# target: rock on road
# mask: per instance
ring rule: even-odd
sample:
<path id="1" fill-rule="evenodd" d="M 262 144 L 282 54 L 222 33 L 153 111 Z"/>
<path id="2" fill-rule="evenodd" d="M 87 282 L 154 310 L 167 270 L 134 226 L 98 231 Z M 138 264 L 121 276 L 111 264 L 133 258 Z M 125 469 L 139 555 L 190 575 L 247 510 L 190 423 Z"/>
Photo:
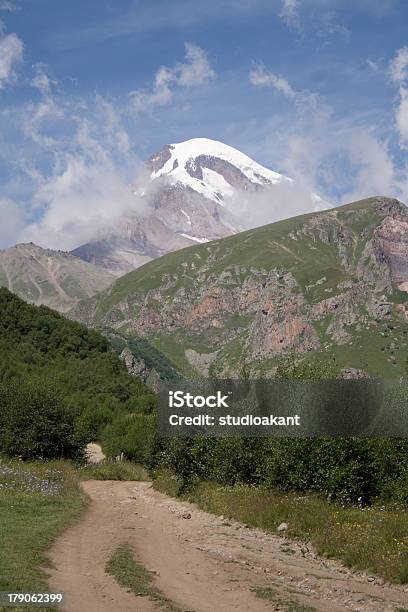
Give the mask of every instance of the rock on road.
<path id="1" fill-rule="evenodd" d="M 106 562 L 120 544 L 126 543 L 133 547 L 136 556 L 146 568 L 155 572 L 155 585 L 181 609 L 197 612 L 213 612 L 286 610 L 295 604 L 324 612 L 362 611 L 367 612 L 389 612 L 408 606 L 408 591 L 406 587 L 385 585 L 377 578 L 371 583 L 364 574 L 356 574 L 334 561 L 320 558 L 303 545 L 211 515 L 200 510 L 196 506 L 170 498 L 154 490 L 149 482 L 88 481 L 81 484 L 91 501 L 83 519 L 66 530 L 51 549 L 49 555 L 53 568 L 50 572 L 49 588 L 66 594 L 65 610 L 69 612 L 148 612 L 159 609 L 156 603 L 122 589 L 105 571 Z M 257 597 L 254 589 L 267 589 L 271 599 Z"/>

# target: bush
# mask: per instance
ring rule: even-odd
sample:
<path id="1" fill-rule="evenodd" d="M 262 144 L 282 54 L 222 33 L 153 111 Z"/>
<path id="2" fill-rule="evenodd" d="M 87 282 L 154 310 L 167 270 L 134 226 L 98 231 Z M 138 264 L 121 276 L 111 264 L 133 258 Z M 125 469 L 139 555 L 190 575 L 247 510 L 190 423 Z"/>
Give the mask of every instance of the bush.
<path id="1" fill-rule="evenodd" d="M 146 464 L 150 455 L 154 437 L 155 420 L 153 415 L 139 414 L 123 414 L 114 419 L 111 424 L 107 425 L 102 433 L 101 440 L 103 449 L 107 457 L 112 458 L 119 456 L 122 452 L 126 459 L 139 463 Z"/>
<path id="2" fill-rule="evenodd" d="M 375 500 L 392 501 L 408 505 L 408 439 L 385 439 L 324 437 L 303 439 L 299 438 L 218 439 L 208 438 L 182 439 L 159 439 L 155 441 L 150 466 L 155 469 L 162 467 L 171 469 L 177 476 L 181 493 L 200 481 L 212 480 L 223 485 L 246 484 L 259 484 L 267 488 L 301 492 L 312 491 L 346 503 L 357 503 L 359 499 L 369 503 Z M 305 361 L 299 364 L 293 359 L 280 363 L 277 372 L 277 378 L 285 380 L 330 380 L 334 375 L 336 368 L 335 362 L 322 363 Z M 351 391 L 361 393 L 361 403 L 366 406 L 366 413 L 376 412 L 379 399 L 368 386 L 357 385 Z M 319 418 L 325 418 L 329 424 L 334 420 L 325 407 Z M 329 401 L 327 409 L 333 409 Z"/>
<path id="3" fill-rule="evenodd" d="M 173 471 L 178 477 L 181 492 L 185 492 L 199 481 L 212 480 L 223 485 L 246 484 L 259 484 L 269 489 L 279 489 L 283 491 L 312 491 L 323 494 L 331 499 L 355 504 L 361 497 L 368 503 L 375 500 L 392 501 L 408 504 L 408 440 L 390 439 L 333 438 L 317 439 L 227 439 L 210 439 L 206 438 L 157 440 L 152 468 L 166 467 Z"/>
<path id="4" fill-rule="evenodd" d="M 82 458 L 85 440 L 76 426 L 76 415 L 70 404 L 66 402 L 59 391 L 47 381 L 42 379 L 21 379 L 0 386 L 0 452 L 8 456 L 19 456 L 24 459 L 37 459 L 68 458 L 77 459 Z"/>

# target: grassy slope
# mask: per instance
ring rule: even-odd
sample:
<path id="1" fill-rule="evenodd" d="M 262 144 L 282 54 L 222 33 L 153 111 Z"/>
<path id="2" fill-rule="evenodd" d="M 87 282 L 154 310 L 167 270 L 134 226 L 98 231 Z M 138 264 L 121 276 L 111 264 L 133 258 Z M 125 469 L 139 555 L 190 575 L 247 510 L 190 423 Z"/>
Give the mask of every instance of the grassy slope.
<path id="1" fill-rule="evenodd" d="M 213 483 L 201 483 L 186 495 L 188 500 L 197 503 L 199 507 L 206 511 L 242 522 L 247 525 L 275 533 L 278 526 L 283 522 L 287 522 L 289 528 L 285 535 L 311 544 L 318 554 L 340 560 L 348 566 L 376 574 L 391 582 L 408 584 L 408 514 L 395 508 L 372 507 L 362 510 L 330 503 L 317 496 L 264 490 L 260 488 L 245 486 L 226 487 Z M 161 471 L 156 475 L 155 488 L 174 497 L 178 494 L 179 486 L 175 478 L 168 471 Z"/>
<path id="2" fill-rule="evenodd" d="M 78 475 L 72 466 L 64 462 L 34 463 L 6 462 L 2 461 L 0 465 L 0 591 L 48 591 L 44 568 L 47 564 L 45 553 L 53 541 L 66 526 L 80 517 L 86 505 L 86 500 L 79 487 Z M 48 488 L 40 482 L 45 480 L 49 482 Z M 41 486 L 45 487 L 41 493 Z"/>
<path id="3" fill-rule="evenodd" d="M 226 269 L 231 274 L 233 284 L 241 285 L 245 277 L 253 273 L 251 269 L 261 270 L 265 274 L 272 270 L 287 269 L 294 275 L 310 305 L 339 293 L 338 283 L 349 278 L 355 280 L 353 272 L 347 273 L 341 261 L 337 246 L 314 240 L 310 232 L 293 239 L 294 232 L 304 227 L 305 222 L 324 219 L 327 232 L 332 237 L 344 223 L 353 235 L 352 259 L 355 266 L 359 259 L 365 244 L 382 218 L 374 205 L 375 199 L 368 199 L 328 211 L 304 215 L 255 229 L 221 240 L 181 250 L 158 259 L 117 280 L 113 286 L 93 299 L 83 304 L 84 309 L 94 309 L 94 320 L 98 325 L 121 301 L 126 302 L 129 296 L 144 295 L 150 290 L 166 287 L 162 292 L 163 303 L 171 302 L 176 291 L 181 288 L 188 290 L 212 279 L 219 284 L 219 277 Z M 352 330 L 355 340 L 352 345 L 334 346 L 325 334 L 331 318 L 313 324 L 324 345 L 328 340 L 331 345 L 325 354 L 336 358 L 340 366 L 348 366 L 366 369 L 372 373 L 390 377 L 405 373 L 408 350 L 403 328 L 395 309 L 394 314 L 394 328 L 385 341 L 378 333 L 378 327 L 358 332 Z M 184 354 L 184 348 L 188 347 L 200 352 L 210 352 L 220 348 L 217 329 L 206 333 L 204 338 L 178 329 L 171 334 L 158 333 L 148 339 L 186 375 L 194 373 Z M 228 362 L 242 359 L 246 329 L 249 321 L 229 319 L 227 313 L 223 325 L 240 330 L 240 338 L 236 338 L 222 348 L 221 358 Z M 396 292 L 395 303 L 406 301 L 408 295 Z M 130 316 L 134 318 L 138 316 L 137 306 L 130 306 Z M 260 373 L 275 363 L 273 361 L 259 365 Z M 398 347 L 393 353 L 388 347 L 394 341 Z M 397 359 L 394 366 L 390 360 L 391 353 Z M 124 321 L 124 329 L 131 333 Z M 151 299 L 150 308 L 156 308 Z M 312 357 L 322 357 L 318 352 Z"/>
<path id="4" fill-rule="evenodd" d="M 361 222 L 357 223 L 355 229 L 362 227 L 375 227 L 380 218 L 373 208 L 372 198 L 331 210 L 315 213 L 311 213 L 288 219 L 243 232 L 236 235 L 206 244 L 189 247 L 166 255 L 148 263 L 134 271 L 120 278 L 108 289 L 89 301 L 97 304 L 96 319 L 100 318 L 119 302 L 129 295 L 140 293 L 145 294 L 149 290 L 161 287 L 163 275 L 173 275 L 183 263 L 187 271 L 180 280 L 180 286 L 188 286 L 191 268 L 191 264 L 202 264 L 207 261 L 211 263 L 211 273 L 221 273 L 228 265 L 240 264 L 248 268 L 252 266 L 264 267 L 267 271 L 281 265 L 295 272 L 299 281 L 305 276 L 310 285 L 314 276 L 319 279 L 322 272 L 331 271 L 336 272 L 340 265 L 338 258 L 331 248 L 327 246 L 327 252 L 323 252 L 325 245 L 319 248 L 319 253 L 324 256 L 317 259 L 314 245 L 306 239 L 295 243 L 288 235 L 303 227 L 306 221 L 319 217 L 327 217 L 336 225 L 336 216 L 343 220 L 350 212 L 361 211 Z M 281 247 L 290 248 L 291 253 Z"/>

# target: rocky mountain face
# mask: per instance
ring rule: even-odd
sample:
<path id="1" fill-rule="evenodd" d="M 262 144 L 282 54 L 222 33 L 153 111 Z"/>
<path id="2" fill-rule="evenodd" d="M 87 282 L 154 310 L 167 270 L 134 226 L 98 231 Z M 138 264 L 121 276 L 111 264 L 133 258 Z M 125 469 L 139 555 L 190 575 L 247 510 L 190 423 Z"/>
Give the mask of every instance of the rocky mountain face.
<path id="1" fill-rule="evenodd" d="M 139 357 L 135 357 L 129 347 L 125 347 L 120 355 L 120 357 L 125 364 L 128 372 L 133 376 L 137 376 L 141 378 L 145 384 L 155 392 L 159 392 L 160 382 L 160 376 L 154 368 L 149 368 L 144 359 Z"/>
<path id="2" fill-rule="evenodd" d="M 85 262 L 67 253 L 42 248 L 31 243 L 17 245 L 6 250 L 0 251 L 0 285 L 5 287 L 26 301 L 38 305 L 43 304 L 62 312 L 68 312 L 78 301 L 92 296 L 98 292 L 104 290 L 113 282 L 114 278 L 109 272 Z"/>
<path id="3" fill-rule="evenodd" d="M 272 375 L 280 359 L 289 356 L 312 359 L 316 356 L 334 359 L 340 369 L 363 371 L 382 376 L 406 375 L 408 352 L 408 208 L 396 200 L 378 197 L 322 212 L 297 217 L 167 255 L 119 279 L 106 291 L 76 308 L 72 316 L 91 325 L 110 327 L 127 334 L 146 338 L 169 358 L 187 376 L 240 376 L 244 367 L 250 375 Z"/>
<path id="4" fill-rule="evenodd" d="M 242 229 L 242 221 L 234 209 L 234 200 L 261 192 L 270 195 L 270 219 L 276 218 L 276 210 L 280 205 L 273 200 L 277 188 L 285 186 L 290 190 L 293 183 L 290 179 L 265 168 L 234 148 L 219 142 L 202 138 L 196 138 L 182 143 L 167 145 L 148 161 L 149 182 L 134 194 L 143 199 L 146 210 L 143 214 L 130 211 L 118 223 L 93 241 L 74 250 L 73 254 L 89 262 L 99 265 L 120 276 L 161 255 L 198 243 L 204 243 L 234 234 Z M 319 203 L 317 196 L 310 196 L 310 210 Z"/>

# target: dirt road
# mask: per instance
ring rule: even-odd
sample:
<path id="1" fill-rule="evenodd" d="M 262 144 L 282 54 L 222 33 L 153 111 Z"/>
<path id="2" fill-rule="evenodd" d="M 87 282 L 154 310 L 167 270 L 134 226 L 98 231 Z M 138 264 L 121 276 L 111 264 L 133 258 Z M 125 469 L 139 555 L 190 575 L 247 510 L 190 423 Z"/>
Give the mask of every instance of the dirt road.
<path id="1" fill-rule="evenodd" d="M 195 506 L 172 499 L 153 490 L 150 483 L 99 481 L 90 481 L 82 484 L 91 501 L 87 514 L 81 522 L 67 530 L 50 551 L 50 558 L 55 568 L 50 575 L 50 589 L 66 592 L 66 610 L 70 612 L 149 612 L 159 608 L 145 597 L 139 597 L 118 586 L 114 579 L 103 571 L 111 553 L 122 543 L 129 543 L 145 567 L 156 572 L 156 586 L 183 611 L 206 612 L 293 610 L 313 609 L 326 612 L 363 611 L 388 612 L 408 607 L 408 588 L 383 585 L 380 579 L 354 574 L 337 563 L 318 558 L 304 546 L 200 511 Z M 256 595 L 256 591 L 269 597 L 264 600 Z"/>

